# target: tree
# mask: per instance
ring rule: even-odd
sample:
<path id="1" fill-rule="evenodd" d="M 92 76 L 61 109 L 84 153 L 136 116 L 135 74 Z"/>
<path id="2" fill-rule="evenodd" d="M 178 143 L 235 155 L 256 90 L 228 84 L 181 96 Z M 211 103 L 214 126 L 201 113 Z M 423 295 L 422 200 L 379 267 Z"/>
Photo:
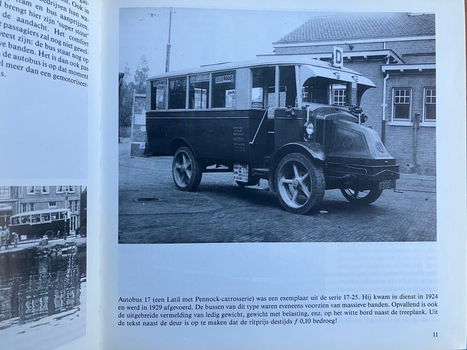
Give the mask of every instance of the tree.
<path id="1" fill-rule="evenodd" d="M 124 73 L 120 74 L 119 81 L 119 127 L 128 127 L 131 123 L 132 103 L 132 99 L 133 93 L 130 89 L 129 84 L 127 81 L 127 78 L 130 74 L 129 68 L 125 66 Z"/>
<path id="2" fill-rule="evenodd" d="M 119 96 L 119 127 L 127 127 L 131 125 L 131 118 L 133 106 L 133 99 L 134 93 L 140 93 L 144 94 L 146 91 L 146 81 L 148 77 L 149 68 L 145 56 L 142 56 L 138 64 L 132 79 L 130 81 L 131 75 L 130 70 L 127 65 L 124 69 L 123 77 L 120 81 Z"/>
<path id="3" fill-rule="evenodd" d="M 135 72 L 134 77 L 134 89 L 135 93 L 145 93 L 146 91 L 146 81 L 148 77 L 149 68 L 146 61 L 145 56 L 142 56 Z"/>

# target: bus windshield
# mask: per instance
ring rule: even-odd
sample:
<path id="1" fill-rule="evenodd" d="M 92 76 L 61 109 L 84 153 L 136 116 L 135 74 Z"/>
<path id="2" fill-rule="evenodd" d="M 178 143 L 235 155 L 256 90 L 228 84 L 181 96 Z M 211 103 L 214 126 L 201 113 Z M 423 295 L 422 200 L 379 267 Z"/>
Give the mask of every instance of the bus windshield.
<path id="1" fill-rule="evenodd" d="M 331 105 L 341 106 L 350 105 L 349 99 L 348 84 L 327 78 L 319 77 L 311 77 L 306 80 L 302 87 L 302 102 L 306 105 L 311 103 Z"/>

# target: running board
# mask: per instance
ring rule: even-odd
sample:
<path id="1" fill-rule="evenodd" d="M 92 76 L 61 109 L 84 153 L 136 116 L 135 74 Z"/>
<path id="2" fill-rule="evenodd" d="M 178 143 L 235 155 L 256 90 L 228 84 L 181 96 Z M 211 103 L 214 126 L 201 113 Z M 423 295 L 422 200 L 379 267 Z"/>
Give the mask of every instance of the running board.
<path id="1" fill-rule="evenodd" d="M 252 168 L 252 175 L 254 176 L 258 176 L 267 178 L 269 175 L 269 169 L 267 168 Z"/>

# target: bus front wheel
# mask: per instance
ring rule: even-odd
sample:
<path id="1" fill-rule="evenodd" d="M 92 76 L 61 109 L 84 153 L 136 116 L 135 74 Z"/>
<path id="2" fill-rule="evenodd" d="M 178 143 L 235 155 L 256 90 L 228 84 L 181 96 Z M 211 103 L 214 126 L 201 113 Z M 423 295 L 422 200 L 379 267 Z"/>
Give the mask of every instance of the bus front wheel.
<path id="1" fill-rule="evenodd" d="M 378 199 L 382 195 L 382 190 L 377 186 L 372 186 L 369 190 L 363 191 L 359 191 L 351 188 L 341 189 L 341 192 L 346 199 L 351 203 L 357 205 L 367 205 L 372 203 Z"/>
<path id="2" fill-rule="evenodd" d="M 187 147 L 180 147 L 176 152 L 173 158 L 172 167 L 172 173 L 174 182 L 176 186 L 179 190 L 186 191 L 195 191 L 200 183 L 202 175 L 202 170 L 198 160 L 197 161 L 192 151 Z"/>
<path id="3" fill-rule="evenodd" d="M 319 166 L 314 164 L 310 158 L 300 153 L 292 153 L 285 156 L 279 163 L 276 171 L 275 182 L 278 198 L 281 204 L 287 211 L 298 214 L 305 214 L 321 202 L 324 196 L 325 186 L 325 181 L 323 171 Z"/>

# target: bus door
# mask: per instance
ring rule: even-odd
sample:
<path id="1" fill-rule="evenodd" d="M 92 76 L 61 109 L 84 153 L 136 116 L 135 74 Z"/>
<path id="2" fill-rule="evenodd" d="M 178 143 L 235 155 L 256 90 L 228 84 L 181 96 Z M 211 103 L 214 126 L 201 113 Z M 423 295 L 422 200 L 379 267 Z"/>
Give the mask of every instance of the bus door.
<path id="1" fill-rule="evenodd" d="M 299 105 L 298 96 L 297 92 L 296 67 L 292 65 L 290 66 L 279 66 L 276 70 L 279 76 L 276 80 L 275 90 L 279 92 L 275 96 L 275 108 L 273 124 L 274 136 L 274 151 L 289 142 L 299 140 L 302 138 L 296 133 L 302 130 L 299 126 L 303 127 L 303 121 L 301 121 L 298 115 L 300 111 L 296 109 Z"/>
<path id="2" fill-rule="evenodd" d="M 296 68 L 293 64 L 289 66 L 272 66 L 256 68 L 252 68 L 251 109 L 261 109 L 263 112 L 262 124 L 261 121 L 250 122 L 250 131 L 256 133 L 255 141 L 252 149 L 252 153 L 257 159 L 261 160 L 271 155 L 283 142 L 284 138 L 291 138 L 285 135 L 298 129 L 289 123 L 297 123 L 296 118 L 291 118 L 286 112 L 288 108 L 294 108 L 298 106 L 297 98 L 296 73 Z"/>
<path id="3" fill-rule="evenodd" d="M 250 108 L 254 110 L 261 110 L 260 114 L 251 114 L 256 116 L 250 119 L 250 135 L 252 138 L 250 150 L 252 163 L 258 166 L 264 161 L 264 157 L 270 154 L 274 148 L 274 126 L 273 117 L 276 104 L 275 94 L 276 70 L 276 66 L 268 66 L 266 67 L 252 68 L 251 91 L 251 104 Z"/>

